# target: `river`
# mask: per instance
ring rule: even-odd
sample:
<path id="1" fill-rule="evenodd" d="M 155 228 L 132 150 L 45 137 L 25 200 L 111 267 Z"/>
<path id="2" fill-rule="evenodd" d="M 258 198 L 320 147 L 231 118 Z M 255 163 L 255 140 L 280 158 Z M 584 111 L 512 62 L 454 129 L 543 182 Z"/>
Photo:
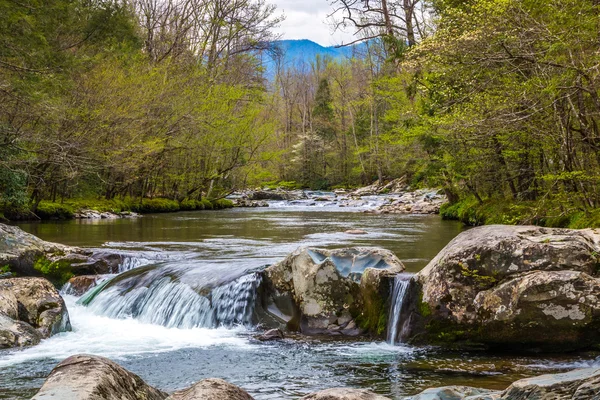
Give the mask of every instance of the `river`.
<path id="1" fill-rule="evenodd" d="M 593 353 L 554 356 L 475 353 L 450 353 L 427 347 L 416 347 L 363 340 L 295 337 L 281 342 L 261 343 L 253 340 L 253 330 L 239 325 L 227 328 L 169 327 L 153 323 L 153 318 L 116 316 L 97 308 L 78 305 L 74 296 L 65 296 L 74 331 L 56 335 L 37 346 L 21 350 L 0 351 L 0 399 L 23 399 L 31 397 L 57 362 L 71 355 L 81 353 L 96 354 L 110 358 L 137 374 L 150 384 L 166 391 L 181 389 L 207 377 L 222 378 L 244 388 L 257 399 L 293 399 L 323 388 L 342 386 L 367 388 L 394 398 L 415 393 L 428 387 L 456 384 L 490 388 L 503 388 L 516 379 L 537 374 L 600 364 Z M 24 223 L 19 227 L 46 240 L 72 245 L 120 252 L 128 257 L 123 269 L 134 269 L 146 265 L 158 264 L 163 268 L 191 270 L 193 279 L 213 277 L 239 276 L 252 269 L 276 262 L 300 246 L 340 247 L 353 246 L 380 246 L 393 251 L 403 261 L 410 272 L 417 272 L 463 229 L 457 222 L 443 221 L 437 216 L 379 215 L 361 213 L 362 209 L 349 209 L 334 207 L 281 207 L 148 215 L 134 219 Z M 367 235 L 352 235 L 343 232 L 350 229 L 363 229 Z"/>

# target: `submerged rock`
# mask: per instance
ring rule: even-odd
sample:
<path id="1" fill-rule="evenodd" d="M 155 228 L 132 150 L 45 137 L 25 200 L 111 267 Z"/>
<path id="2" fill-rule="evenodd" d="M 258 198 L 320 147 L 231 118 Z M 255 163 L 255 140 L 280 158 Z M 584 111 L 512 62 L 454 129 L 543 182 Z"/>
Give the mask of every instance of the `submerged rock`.
<path id="1" fill-rule="evenodd" d="M 368 232 L 360 229 L 353 229 L 345 231 L 346 234 L 359 235 L 364 235 L 368 234 Z"/>
<path id="2" fill-rule="evenodd" d="M 449 386 L 445 387 L 433 388 L 424 391 L 417 395 L 405 398 L 405 400 L 482 400 L 492 400 L 499 399 L 500 392 L 484 389 L 462 386 Z"/>
<path id="3" fill-rule="evenodd" d="M 69 317 L 65 303 L 55 287 L 48 281 L 42 278 L 11 278 L 0 281 L 0 347 L 19 347 L 37 344 L 41 340 L 57 333 L 71 330 Z"/>
<path id="4" fill-rule="evenodd" d="M 168 397 L 167 394 L 146 384 L 141 378 L 108 359 L 102 357 L 90 355 L 74 355 L 64 360 L 53 369 L 41 388 L 32 400 L 48 399 L 75 400 L 162 400 Z"/>
<path id="5" fill-rule="evenodd" d="M 256 340 L 257 339 L 261 341 L 264 341 L 281 340 L 285 338 L 283 331 L 280 329 L 271 329 L 260 335 L 256 336 Z"/>
<path id="6" fill-rule="evenodd" d="M 391 400 L 388 398 L 363 389 L 339 388 L 334 388 L 321 391 L 302 397 L 302 400 Z"/>
<path id="7" fill-rule="evenodd" d="M 409 340 L 420 343 L 461 344 L 533 350 L 551 350 L 564 351 L 587 347 L 597 343 L 600 326 L 600 284 L 597 255 L 600 250 L 600 235 L 592 230 L 574 230 L 519 226 L 486 226 L 465 231 L 448 244 L 416 277 L 417 284 L 411 297 L 413 311 L 407 331 Z"/>
<path id="8" fill-rule="evenodd" d="M 253 400 L 253 398 L 244 390 L 221 379 L 209 378 L 201 381 L 189 388 L 175 393 L 168 397 L 168 400 Z"/>
<path id="9" fill-rule="evenodd" d="M 404 270 L 403 264 L 389 251 L 377 248 L 355 248 L 332 250 L 309 248 L 300 248 L 279 263 L 267 268 L 264 272 L 274 306 L 283 298 L 289 299 L 287 328 L 307 334 L 333 334 L 356 335 L 364 331 L 380 336 L 385 330 L 385 322 L 387 318 L 387 302 L 389 297 L 384 292 L 389 290 L 389 281 L 382 279 L 371 279 L 372 274 L 378 275 L 380 269 L 388 277 Z M 383 328 L 377 326 L 379 321 L 383 321 Z M 266 306 L 267 311 L 278 308 Z M 363 278 L 367 283 L 362 284 Z"/>
<path id="10" fill-rule="evenodd" d="M 544 400 L 596 400 L 600 398 L 600 368 L 585 368 L 564 373 L 543 375 L 519 380 L 513 383 L 505 391 L 494 391 L 469 387 L 454 386 L 428 389 L 414 396 L 406 397 L 405 400 L 505 400 L 523 400 L 527 399 Z"/>

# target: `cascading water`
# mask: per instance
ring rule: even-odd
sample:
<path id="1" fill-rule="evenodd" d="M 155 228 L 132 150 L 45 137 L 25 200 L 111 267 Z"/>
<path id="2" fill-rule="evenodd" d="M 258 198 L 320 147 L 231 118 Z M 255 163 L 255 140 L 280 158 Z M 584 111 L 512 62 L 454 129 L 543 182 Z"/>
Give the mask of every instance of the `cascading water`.
<path id="1" fill-rule="evenodd" d="M 222 284 L 207 280 L 203 286 L 190 285 L 184 279 L 171 269 L 151 266 L 139 268 L 128 273 L 122 274 L 89 292 L 78 302 L 89 307 L 94 313 L 118 319 L 134 318 L 144 323 L 149 323 L 168 327 L 187 328 L 204 327 L 202 328 L 231 327 L 237 325 L 251 326 L 252 322 L 258 287 L 261 282 L 261 274 L 252 273 L 241 276 L 227 283 Z"/>
<path id="2" fill-rule="evenodd" d="M 387 342 L 391 344 L 395 344 L 399 338 L 401 318 L 404 301 L 406 297 L 412 276 L 412 274 L 403 273 L 395 276 L 393 286 L 389 316 Z"/>

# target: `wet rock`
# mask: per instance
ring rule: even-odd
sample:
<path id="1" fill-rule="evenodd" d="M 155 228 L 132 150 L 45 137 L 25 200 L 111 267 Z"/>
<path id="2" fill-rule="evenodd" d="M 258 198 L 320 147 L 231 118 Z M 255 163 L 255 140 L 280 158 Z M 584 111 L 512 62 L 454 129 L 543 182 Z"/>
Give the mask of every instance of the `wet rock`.
<path id="1" fill-rule="evenodd" d="M 600 368 L 585 368 L 564 373 L 543 375 L 519 380 L 513 383 L 505 391 L 493 391 L 468 387 L 454 386 L 428 389 L 417 395 L 404 398 L 407 400 L 509 400 L 524 400 L 528 399 L 543 400 L 596 400 L 600 398 Z"/>
<path id="2" fill-rule="evenodd" d="M 71 330 L 68 312 L 64 301 L 54 286 L 48 280 L 41 278 L 12 278 L 0 281 L 0 291 L 4 292 L 8 291 L 12 293 L 17 302 L 18 313 L 15 319 L 29 324 L 39 332 L 42 338 L 47 338 L 56 333 Z M 5 315 L 11 316 L 11 312 L 5 312 Z M 0 309 L 4 310 L 6 308 L 0 305 Z M 14 307 L 11 303 L 10 308 Z"/>
<path id="3" fill-rule="evenodd" d="M 56 281 L 61 281 L 70 274 L 77 275 L 87 274 L 112 273 L 118 271 L 118 256 L 103 252 L 95 254 L 87 250 L 44 241 L 16 227 L 0 224 L 0 265 L 8 265 L 12 271 L 20 275 L 31 276 L 45 276 Z"/>
<path id="4" fill-rule="evenodd" d="M 307 199 L 306 194 L 302 191 L 294 191 L 272 190 L 260 190 L 258 191 L 250 192 L 246 195 L 249 200 L 265 200 L 288 201 Z"/>
<path id="5" fill-rule="evenodd" d="M 73 214 L 75 219 L 89 219 L 93 220 L 100 219 L 108 219 L 129 218 L 133 218 L 141 216 L 135 212 L 125 211 L 117 213 L 111 212 L 101 212 L 94 210 L 82 209 Z"/>
<path id="6" fill-rule="evenodd" d="M 500 399 L 521 400 L 521 399 L 560 400 L 594 400 L 600 398 L 600 368 L 588 368 L 570 371 L 566 373 L 542 375 L 537 377 L 523 379 L 515 382 L 502 392 Z"/>
<path id="7" fill-rule="evenodd" d="M 365 309 L 363 305 L 374 303 L 380 304 L 383 300 L 367 298 L 379 292 L 379 288 L 362 292 L 359 276 L 372 269 L 391 270 L 392 274 L 404 270 L 402 263 L 389 251 L 376 248 L 355 248 L 332 250 L 309 248 L 300 248 L 278 263 L 264 270 L 265 279 L 275 297 L 287 296 L 293 303 L 294 319 L 298 324 L 297 329 L 306 334 L 334 334 L 355 335 L 372 328 L 369 323 L 371 306 Z M 381 334 L 378 330 L 370 333 Z M 382 316 L 377 315 L 378 322 Z"/>
<path id="8" fill-rule="evenodd" d="M 192 386 L 191 388 L 177 392 L 168 397 L 168 400 L 253 400 L 253 398 L 244 390 L 221 379 L 209 378 L 201 381 Z"/>
<path id="9" fill-rule="evenodd" d="M 353 229 L 345 231 L 346 234 L 357 235 L 364 235 L 368 234 L 368 232 L 363 230 L 357 229 Z"/>
<path id="10" fill-rule="evenodd" d="M 85 293 L 90 289 L 96 286 L 98 281 L 103 279 L 103 276 L 97 275 L 84 275 L 71 278 L 65 285 L 62 289 L 61 292 L 68 295 L 79 296 L 83 295 Z"/>
<path id="11" fill-rule="evenodd" d="M 283 331 L 280 329 L 271 329 L 260 335 L 255 338 L 259 340 L 264 341 L 281 340 L 285 338 Z"/>
<path id="12" fill-rule="evenodd" d="M 376 394 L 367 390 L 362 389 L 340 388 L 333 388 L 321 391 L 302 397 L 302 400 L 390 400 L 389 398 Z"/>
<path id="13" fill-rule="evenodd" d="M 600 250 L 600 235 L 592 230 L 570 230 L 520 226 L 486 226 L 464 232 L 447 245 L 416 277 L 416 292 L 411 299 L 415 304 L 408 336 L 412 342 L 448 344 L 479 344 L 490 347 L 517 348 L 532 350 L 564 351 L 588 347 L 597 343 L 597 333 L 600 326 L 600 281 L 597 277 L 597 255 Z"/>
<path id="14" fill-rule="evenodd" d="M 394 277 L 405 270 L 403 265 L 395 265 L 386 269 L 368 268 L 363 272 L 360 282 L 360 289 L 362 301 L 360 316 L 361 325 L 366 329 L 380 337 L 384 335 L 388 329 L 389 313 L 391 305 Z"/>
<path id="15" fill-rule="evenodd" d="M 244 199 L 234 199 L 233 202 L 234 203 L 234 207 L 249 208 L 268 207 L 269 207 L 269 204 L 265 201 L 256 201 Z"/>
<path id="16" fill-rule="evenodd" d="M 167 398 L 167 394 L 146 384 L 141 378 L 108 359 L 102 357 L 89 355 L 75 355 L 64 360 L 54 368 L 39 391 L 31 400 L 51 399 L 72 400 L 162 400 Z"/>
<path id="17" fill-rule="evenodd" d="M 42 338 L 41 334 L 37 330 L 27 323 L 9 317 L 1 312 L 0 313 L 0 349 L 5 348 L 22 347 L 35 345 L 39 343 Z"/>
<path id="18" fill-rule="evenodd" d="M 414 396 L 406 397 L 405 400 L 492 400 L 499 399 L 500 392 L 483 389 L 464 386 L 446 386 L 448 387 L 430 388 Z"/>

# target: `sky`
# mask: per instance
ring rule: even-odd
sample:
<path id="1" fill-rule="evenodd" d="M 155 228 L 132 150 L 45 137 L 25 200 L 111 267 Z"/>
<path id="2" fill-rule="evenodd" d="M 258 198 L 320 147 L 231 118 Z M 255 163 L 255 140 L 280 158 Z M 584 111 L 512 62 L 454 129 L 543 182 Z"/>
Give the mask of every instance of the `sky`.
<path id="1" fill-rule="evenodd" d="M 333 32 L 327 21 L 327 16 L 331 13 L 332 9 L 328 0 L 272 0 L 268 2 L 277 5 L 277 14 L 283 13 L 286 18 L 282 23 L 277 33 L 282 34 L 282 39 L 309 39 L 323 46 L 331 46 L 349 42 L 353 40 L 352 31 L 342 32 Z"/>

